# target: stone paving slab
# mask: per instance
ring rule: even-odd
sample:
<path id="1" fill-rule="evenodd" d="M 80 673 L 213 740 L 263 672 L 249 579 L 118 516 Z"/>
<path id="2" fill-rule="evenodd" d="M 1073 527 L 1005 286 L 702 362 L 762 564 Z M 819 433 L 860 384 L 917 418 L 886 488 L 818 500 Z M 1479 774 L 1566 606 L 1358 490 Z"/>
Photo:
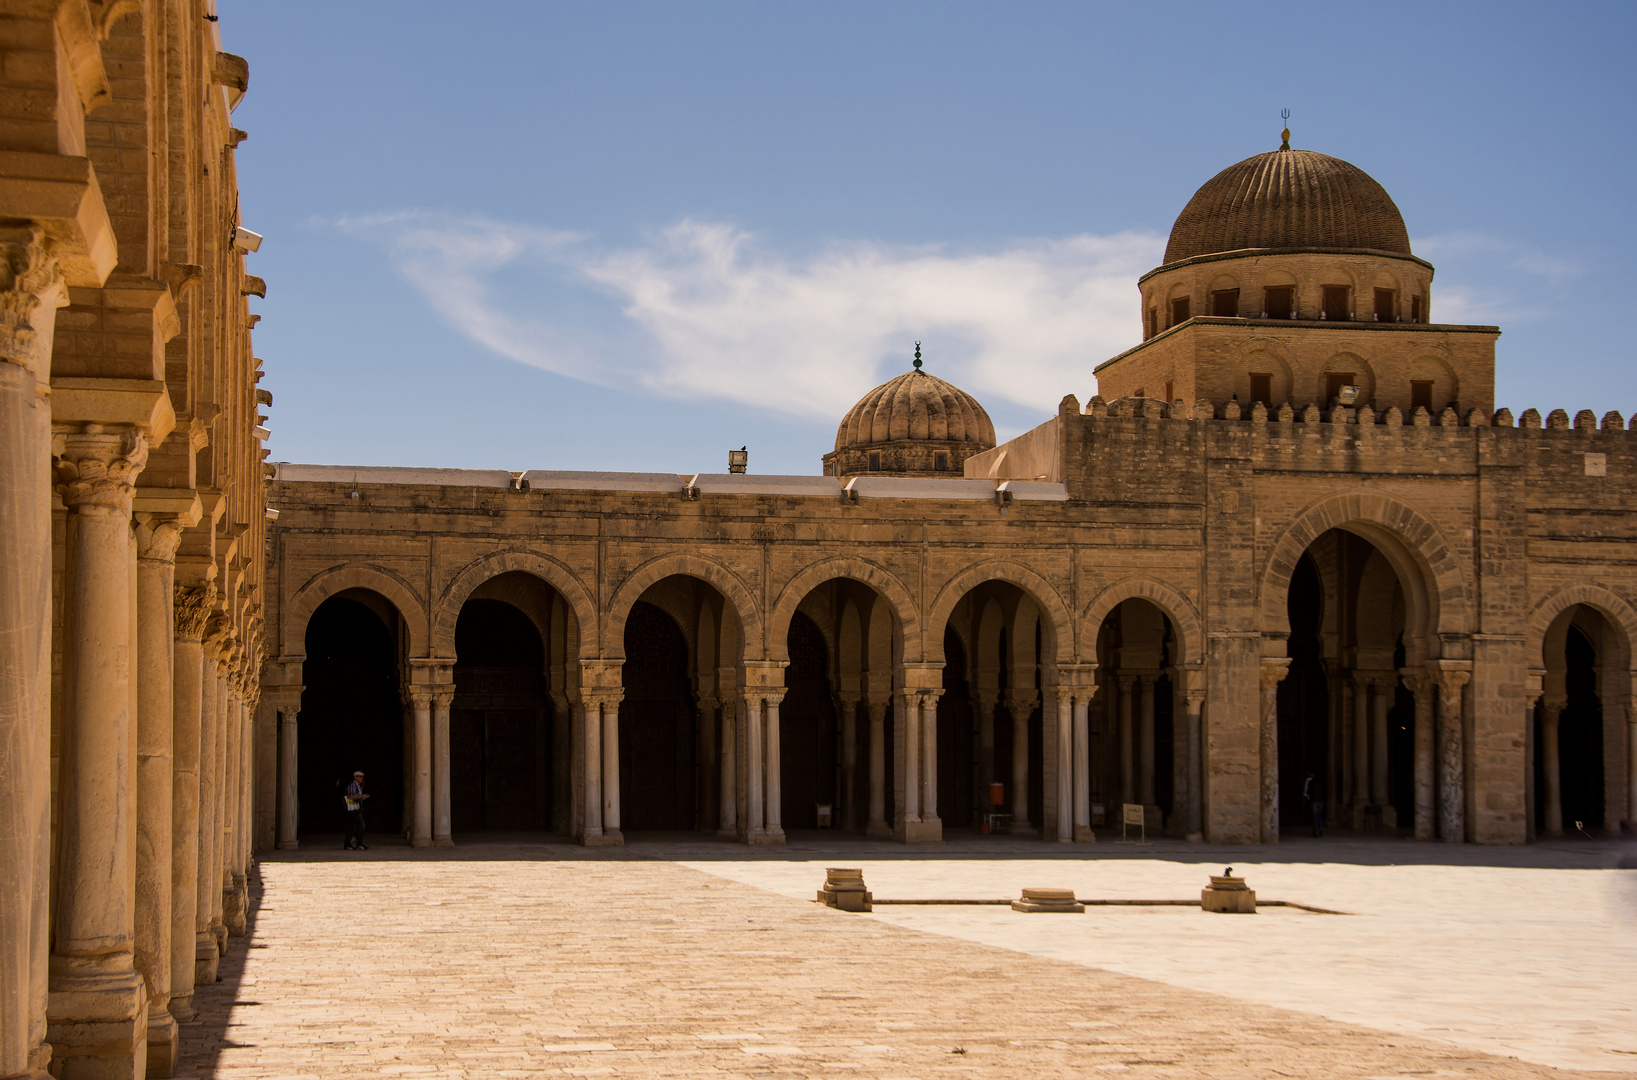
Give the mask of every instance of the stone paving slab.
<path id="1" fill-rule="evenodd" d="M 1528 1063 L 1239 1000 L 1231 977 L 1209 993 L 838 912 L 703 871 L 653 859 L 586 857 L 567 847 L 442 857 L 420 852 L 343 862 L 333 854 L 280 853 L 261 864 L 252 937 L 234 941 L 221 984 L 199 990 L 200 1022 L 185 1026 L 180 1077 L 266 1078 L 435 1075 L 440 1077 L 611 1076 L 1070 1076 L 1129 1071 L 1160 1077 L 1574 1076 Z"/>
<path id="2" fill-rule="evenodd" d="M 1335 862 L 1268 864 L 1240 860 L 1232 865 L 1264 899 L 1283 899 L 1353 913 L 1343 918 L 1272 908 L 1251 917 L 1222 916 L 1187 908 L 1090 907 L 1084 916 L 1050 921 L 985 907 L 877 907 L 874 917 L 900 925 L 1212 992 L 1230 983 L 1246 999 L 1560 1067 L 1637 1072 L 1637 870 L 1522 867 L 1357 865 Z M 1071 861 L 951 859 L 919 862 L 855 860 L 877 898 L 1015 897 L 1024 886 L 1072 887 L 1078 896 L 1117 899 L 1194 899 L 1221 863 L 1122 858 Z M 810 895 L 828 860 L 692 863 L 697 868 L 796 897 Z"/>

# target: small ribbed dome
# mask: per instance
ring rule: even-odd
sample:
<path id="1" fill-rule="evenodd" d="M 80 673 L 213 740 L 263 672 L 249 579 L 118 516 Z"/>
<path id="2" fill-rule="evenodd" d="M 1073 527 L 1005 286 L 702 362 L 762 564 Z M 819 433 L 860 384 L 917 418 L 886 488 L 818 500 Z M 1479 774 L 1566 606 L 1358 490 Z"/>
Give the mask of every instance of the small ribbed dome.
<path id="1" fill-rule="evenodd" d="M 906 440 L 977 442 L 986 449 L 995 446 L 994 428 L 988 414 L 973 397 L 948 382 L 917 369 L 901 375 L 870 391 L 850 410 L 837 431 L 836 450 L 867 444 Z"/>
<path id="2" fill-rule="evenodd" d="M 1402 214 L 1384 188 L 1367 173 L 1346 161 L 1309 150 L 1279 150 L 1253 156 L 1220 172 L 1199 189 L 1176 219 L 1164 257 L 1167 264 L 1208 254 L 1249 249 L 1282 248 L 1336 248 L 1373 250 L 1412 254 Z"/>

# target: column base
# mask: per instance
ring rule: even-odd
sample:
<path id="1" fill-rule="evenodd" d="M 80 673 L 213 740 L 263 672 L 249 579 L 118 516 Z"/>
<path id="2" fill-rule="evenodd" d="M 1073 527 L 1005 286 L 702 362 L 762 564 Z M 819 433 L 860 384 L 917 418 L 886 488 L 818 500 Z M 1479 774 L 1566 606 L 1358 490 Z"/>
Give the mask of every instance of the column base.
<path id="1" fill-rule="evenodd" d="M 167 1005 L 167 1009 L 175 1020 L 179 1023 L 188 1023 L 195 1019 L 196 1014 L 192 1000 L 192 993 L 190 990 L 187 994 L 179 996 L 173 994 Z"/>
<path id="2" fill-rule="evenodd" d="M 232 937 L 242 937 L 246 933 L 247 925 L 248 895 L 244 880 L 241 876 L 235 874 L 233 885 L 230 889 L 224 889 L 223 900 L 223 924 L 228 935 Z"/>
<path id="3" fill-rule="evenodd" d="M 604 830 L 596 834 L 586 833 L 581 840 L 582 845 L 588 847 L 612 847 L 623 846 L 623 836 L 618 830 Z"/>
<path id="4" fill-rule="evenodd" d="M 1185 840 L 1187 843 L 1198 844 L 1203 844 L 1205 840 L 1203 832 L 1193 832 L 1186 835 Z"/>
<path id="5" fill-rule="evenodd" d="M 745 844 L 752 846 L 765 846 L 782 845 L 787 841 L 781 828 L 773 830 L 755 830 L 745 837 Z"/>
<path id="6" fill-rule="evenodd" d="M 210 929 L 211 934 L 214 939 L 219 956 L 225 955 L 228 932 L 225 922 L 218 921 L 213 923 Z"/>
<path id="7" fill-rule="evenodd" d="M 455 846 L 451 837 L 447 836 L 435 836 L 431 845 L 435 848 L 451 848 Z"/>
<path id="8" fill-rule="evenodd" d="M 208 931 L 198 933 L 196 940 L 195 963 L 195 987 L 213 985 L 217 980 L 219 964 L 221 954 L 216 944 L 214 936 Z"/>
<path id="9" fill-rule="evenodd" d="M 1096 839 L 1093 831 L 1089 826 L 1081 825 L 1076 825 L 1073 829 L 1073 842 L 1078 843 L 1095 843 Z"/>
<path id="10" fill-rule="evenodd" d="M 147 1077 L 170 1078 L 174 1072 L 178 1043 L 178 1028 L 176 1019 L 162 1006 L 156 1013 L 154 1005 L 150 1002 L 146 1037 L 147 1043 L 146 1066 Z"/>
<path id="11" fill-rule="evenodd" d="M 275 847 L 276 850 L 299 850 L 299 841 L 292 839 L 287 840 L 277 840 Z"/>
<path id="12" fill-rule="evenodd" d="M 433 846 L 433 842 L 430 838 L 424 837 L 412 837 L 409 844 L 414 848 L 425 848 Z"/>
<path id="13" fill-rule="evenodd" d="M 47 1040 L 51 1045 L 52 1074 L 64 1080 L 141 1080 L 146 1071 L 148 1019 L 145 984 L 135 973 L 115 975 L 74 975 L 70 964 L 60 965 L 54 956 L 51 988 L 47 1010 Z"/>
<path id="14" fill-rule="evenodd" d="M 1146 833 L 1159 836 L 1164 836 L 1164 814 L 1162 810 L 1157 804 L 1150 803 L 1144 805 L 1144 818 Z"/>
<path id="15" fill-rule="evenodd" d="M 936 843 L 943 842 L 941 821 L 935 818 L 930 821 L 922 821 L 904 822 L 899 839 L 905 844 L 918 843 Z"/>
<path id="16" fill-rule="evenodd" d="M 893 830 L 885 820 L 870 822 L 866 827 L 865 833 L 866 837 L 889 838 L 893 837 Z"/>

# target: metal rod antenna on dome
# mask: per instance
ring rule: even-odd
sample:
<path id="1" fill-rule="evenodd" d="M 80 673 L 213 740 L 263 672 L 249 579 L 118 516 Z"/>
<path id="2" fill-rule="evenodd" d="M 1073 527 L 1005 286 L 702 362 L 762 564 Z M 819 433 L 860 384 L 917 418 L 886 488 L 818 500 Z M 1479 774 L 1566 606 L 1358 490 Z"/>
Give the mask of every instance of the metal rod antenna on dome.
<path id="1" fill-rule="evenodd" d="M 1281 150 L 1289 150 L 1290 146 L 1289 142 L 1290 134 L 1288 123 L 1291 114 L 1289 109 L 1286 107 L 1281 110 L 1281 116 L 1285 124 L 1282 134 L 1282 139 Z"/>
<path id="2" fill-rule="evenodd" d="M 922 368 L 923 361 L 921 355 L 921 343 L 916 341 L 915 346 L 915 350 L 913 363 L 913 367 L 918 371 Z"/>

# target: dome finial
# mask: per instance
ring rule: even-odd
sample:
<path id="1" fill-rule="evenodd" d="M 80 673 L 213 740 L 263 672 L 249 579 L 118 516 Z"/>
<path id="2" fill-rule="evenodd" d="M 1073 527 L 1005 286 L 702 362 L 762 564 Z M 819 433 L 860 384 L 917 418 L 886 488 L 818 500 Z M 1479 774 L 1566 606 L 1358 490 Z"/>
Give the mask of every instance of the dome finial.
<path id="1" fill-rule="evenodd" d="M 914 369 L 918 372 L 921 370 L 923 362 L 921 356 L 921 344 L 918 340 L 915 344 L 915 350 L 913 364 Z"/>
<path id="2" fill-rule="evenodd" d="M 1282 132 L 1282 144 L 1280 148 L 1281 151 L 1287 151 L 1291 149 L 1289 141 L 1290 137 L 1290 131 L 1288 127 L 1288 121 L 1290 117 L 1290 111 L 1288 107 L 1281 110 L 1282 119 L 1287 123 Z"/>

